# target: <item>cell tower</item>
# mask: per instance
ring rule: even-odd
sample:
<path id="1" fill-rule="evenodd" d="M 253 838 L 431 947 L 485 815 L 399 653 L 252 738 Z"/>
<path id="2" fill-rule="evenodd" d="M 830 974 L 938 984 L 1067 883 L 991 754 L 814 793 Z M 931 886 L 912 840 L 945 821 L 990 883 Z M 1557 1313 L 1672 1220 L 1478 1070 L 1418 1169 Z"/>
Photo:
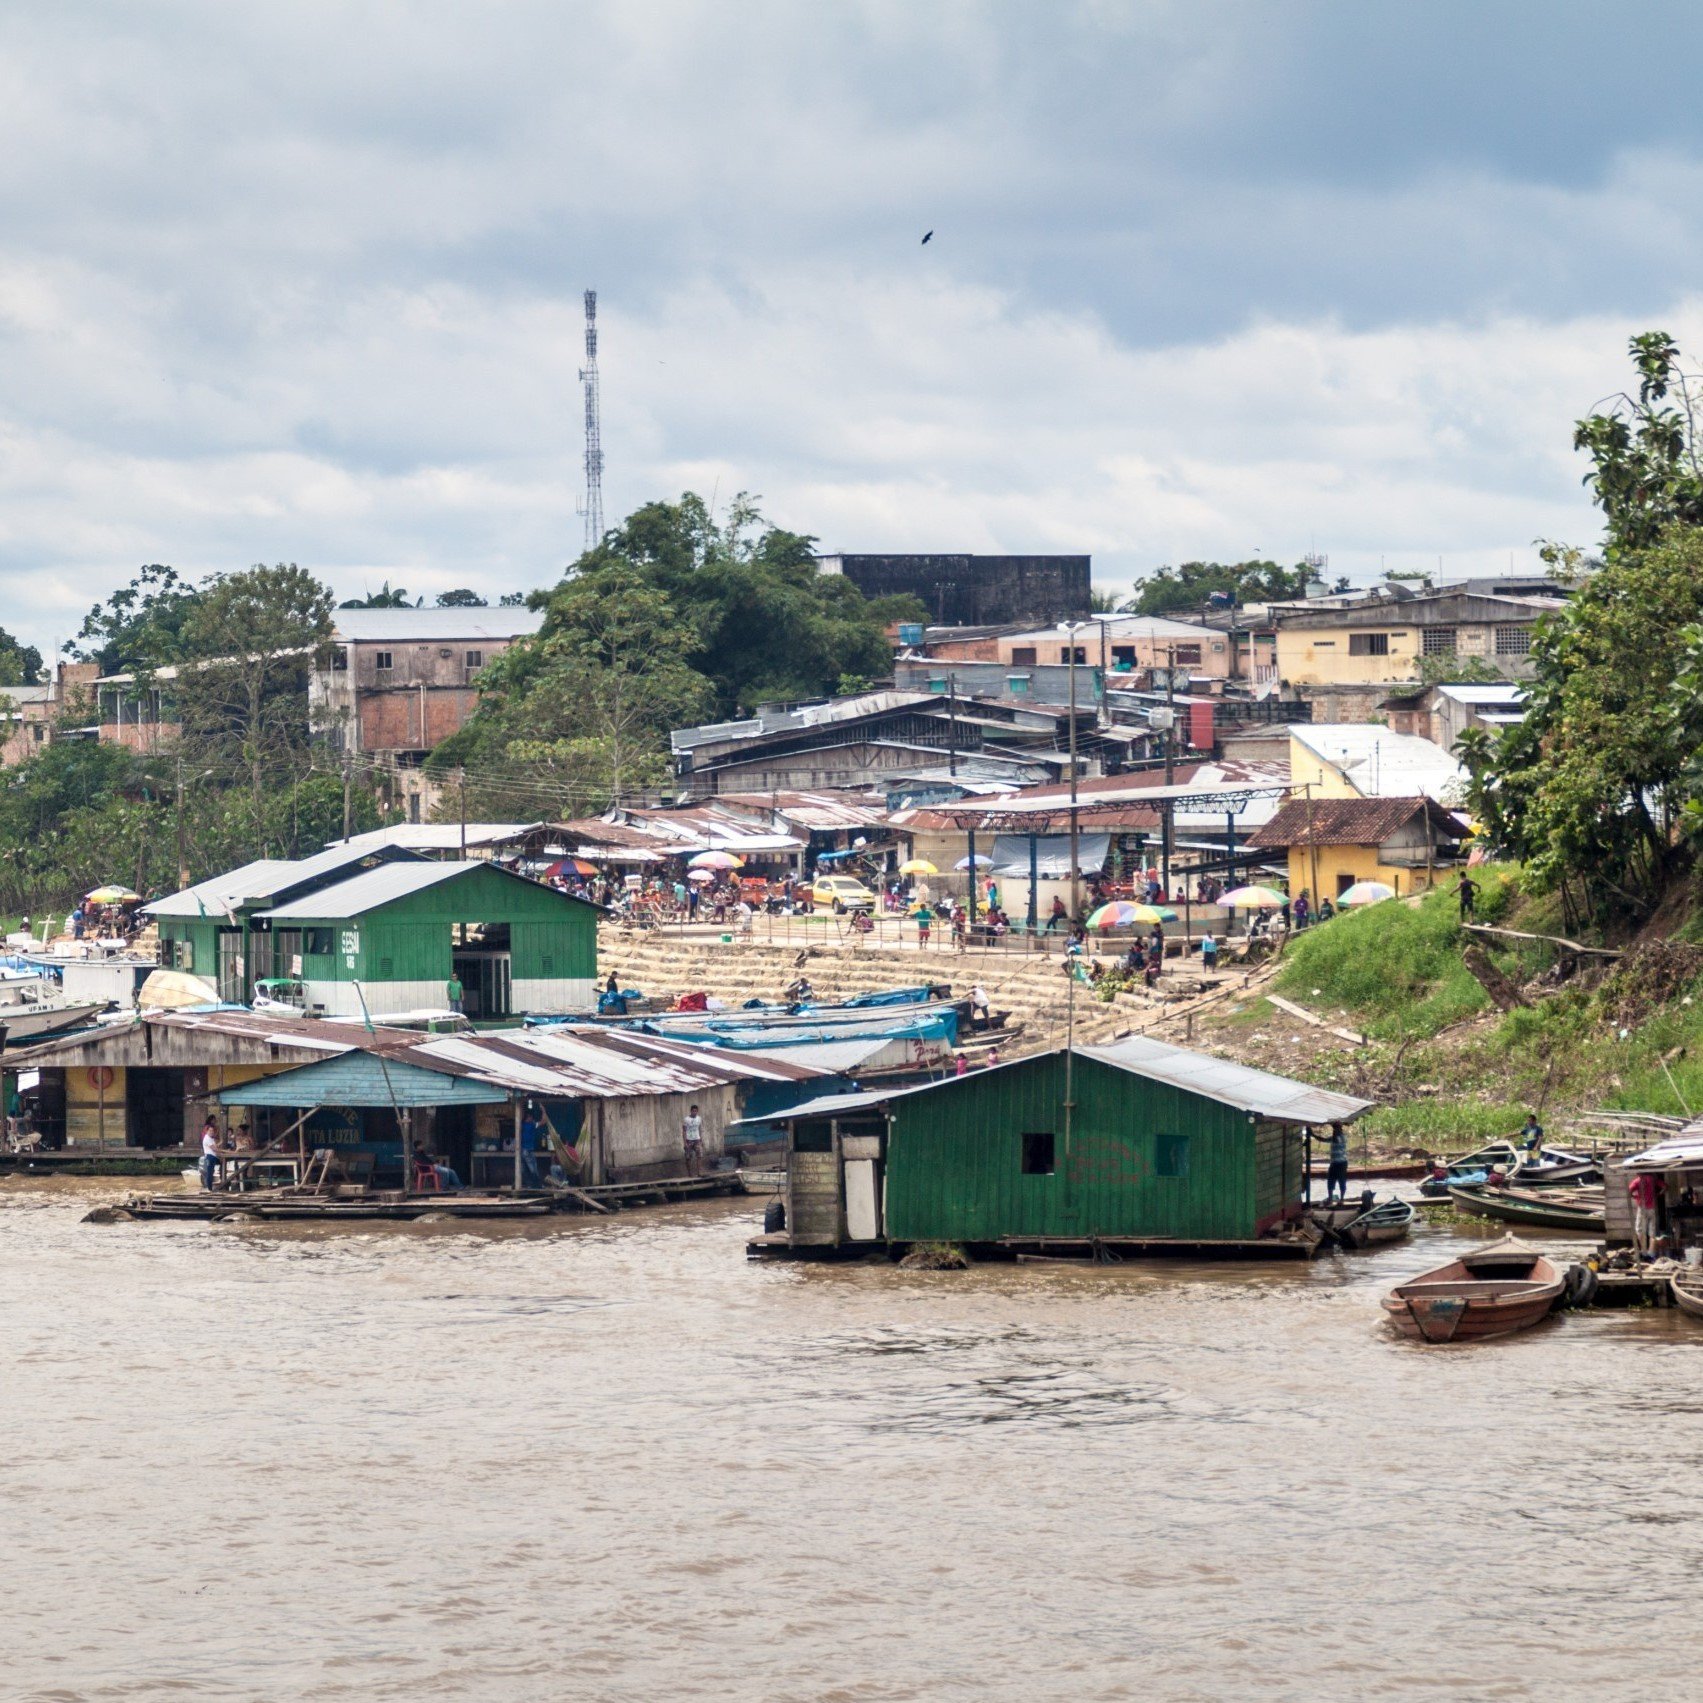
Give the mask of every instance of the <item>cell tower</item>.
<path id="1" fill-rule="evenodd" d="M 584 394 L 585 444 L 584 454 L 585 488 L 580 510 L 585 520 L 584 549 L 589 552 L 600 543 L 603 535 L 602 478 L 604 459 L 601 447 L 599 376 L 597 355 L 596 290 L 585 290 L 584 295 L 585 319 L 585 364 L 579 372 Z"/>

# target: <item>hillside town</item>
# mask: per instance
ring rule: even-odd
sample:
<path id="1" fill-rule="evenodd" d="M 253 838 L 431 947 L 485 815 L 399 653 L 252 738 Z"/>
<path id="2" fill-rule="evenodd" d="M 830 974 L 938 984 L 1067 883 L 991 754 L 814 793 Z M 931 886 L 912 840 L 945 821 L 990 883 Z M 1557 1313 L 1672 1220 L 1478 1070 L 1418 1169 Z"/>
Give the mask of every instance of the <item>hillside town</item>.
<path id="1" fill-rule="evenodd" d="M 685 0 L 360 8 L 92 7 L 72 3 L 9 20 L 0 296 L 0 1339 L 5 1341 L 6 1699 L 915 1703 L 1429 1697 L 1556 1703 L 1685 1692 L 1698 1660 L 1680 1468 L 1702 1439 L 1684 1374 L 1703 1342 L 1703 316 L 1688 266 L 1699 20 L 1662 0 L 1629 21 L 1610 8 L 1159 4 L 735 7 Z"/>

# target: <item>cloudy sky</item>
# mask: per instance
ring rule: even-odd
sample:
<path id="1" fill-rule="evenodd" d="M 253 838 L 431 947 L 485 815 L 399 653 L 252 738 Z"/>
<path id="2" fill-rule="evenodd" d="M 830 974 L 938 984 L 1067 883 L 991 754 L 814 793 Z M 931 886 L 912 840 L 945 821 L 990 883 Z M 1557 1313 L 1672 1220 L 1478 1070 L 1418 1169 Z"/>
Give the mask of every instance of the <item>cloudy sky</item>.
<path id="1" fill-rule="evenodd" d="M 1531 562 L 1534 538 L 1595 539 L 1568 438 L 1571 420 L 1624 382 L 1626 336 L 1658 323 L 1703 348 L 1703 119 L 1691 85 L 1703 20 L 1690 1 L 1624 10 L 1576 0 L 1367 4 L 1362 0 L 986 0 L 700 0 L 303 0 L 267 7 L 175 0 L 129 6 L 63 1 L 11 11 L 0 45 L 0 623 L 46 646 L 73 633 L 88 603 L 150 560 L 197 573 L 295 559 L 352 594 L 388 579 L 425 594 L 467 583 L 495 594 L 552 580 L 580 545 L 582 288 L 600 291 L 608 514 L 684 489 L 761 492 L 771 519 L 817 534 L 828 549 L 1089 550 L 1106 585 L 1186 557 L 1328 554 L 1333 572 L 1423 566 L 1463 572 Z"/>

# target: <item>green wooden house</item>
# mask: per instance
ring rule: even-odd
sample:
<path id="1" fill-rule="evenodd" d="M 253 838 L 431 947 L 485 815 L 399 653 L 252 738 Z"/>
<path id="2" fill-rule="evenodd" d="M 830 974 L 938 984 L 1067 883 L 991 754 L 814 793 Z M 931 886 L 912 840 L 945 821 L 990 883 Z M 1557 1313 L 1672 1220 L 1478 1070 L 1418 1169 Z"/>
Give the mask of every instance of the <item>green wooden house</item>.
<path id="1" fill-rule="evenodd" d="M 465 1013 L 478 1021 L 524 1013 L 572 1014 L 592 1011 L 596 998 L 596 908 L 486 862 L 434 862 L 392 849 L 352 855 L 346 850 L 295 864 L 252 865 L 149 907 L 160 926 L 162 963 L 205 979 L 220 999 L 240 1003 L 251 998 L 256 981 L 275 976 L 300 979 L 308 1013 L 357 1018 L 445 1008 L 452 973 L 463 984 Z"/>
<path id="2" fill-rule="evenodd" d="M 1307 1243 L 1284 1235 L 1301 1214 L 1312 1142 L 1366 1111 L 1371 1103 L 1140 1036 L 1106 1045 L 1045 1054 L 912 1090 L 838 1096 L 804 1103 L 788 1113 L 787 1248 L 804 1250 L 937 1241 L 1013 1250 L 1105 1244 L 1138 1251 L 1309 1252 Z"/>

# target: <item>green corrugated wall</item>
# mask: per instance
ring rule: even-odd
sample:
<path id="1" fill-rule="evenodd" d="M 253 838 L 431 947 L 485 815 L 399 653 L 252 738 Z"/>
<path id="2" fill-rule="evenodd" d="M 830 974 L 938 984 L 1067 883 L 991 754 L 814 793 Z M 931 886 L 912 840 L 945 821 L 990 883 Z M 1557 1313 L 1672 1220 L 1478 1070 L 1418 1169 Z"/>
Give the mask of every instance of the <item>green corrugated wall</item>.
<path id="1" fill-rule="evenodd" d="M 304 974 L 309 980 L 447 981 L 451 967 L 450 923 L 509 923 L 512 978 L 518 980 L 541 978 L 593 978 L 596 974 L 596 912 L 592 908 L 541 885 L 512 879 L 493 869 L 481 869 L 346 920 L 308 921 L 290 926 L 333 928 L 334 940 L 350 929 L 361 937 L 356 967 L 350 970 L 342 955 L 304 957 Z"/>
<path id="2" fill-rule="evenodd" d="M 218 922 L 211 919 L 161 918 L 159 925 L 162 942 L 187 941 L 191 944 L 193 963 L 190 973 L 216 981 L 218 972 L 217 944 Z M 162 951 L 162 965 L 172 968 L 170 955 Z"/>
<path id="3" fill-rule="evenodd" d="M 1256 1129 L 1246 1113 L 1079 1057 L 1075 1063 L 1073 1130 L 1068 1152 L 1064 1137 L 1064 1058 L 1059 1055 L 1032 1059 L 977 1077 L 965 1077 L 893 1103 L 886 1166 L 886 1232 L 892 1240 L 992 1241 L 1007 1236 L 1245 1239 L 1253 1237 L 1258 1216 L 1255 1188 Z M 1054 1133 L 1056 1166 L 1051 1176 L 1024 1175 L 1021 1138 L 1026 1130 Z M 1187 1175 L 1178 1177 L 1156 1175 L 1160 1136 L 1187 1136 Z"/>

